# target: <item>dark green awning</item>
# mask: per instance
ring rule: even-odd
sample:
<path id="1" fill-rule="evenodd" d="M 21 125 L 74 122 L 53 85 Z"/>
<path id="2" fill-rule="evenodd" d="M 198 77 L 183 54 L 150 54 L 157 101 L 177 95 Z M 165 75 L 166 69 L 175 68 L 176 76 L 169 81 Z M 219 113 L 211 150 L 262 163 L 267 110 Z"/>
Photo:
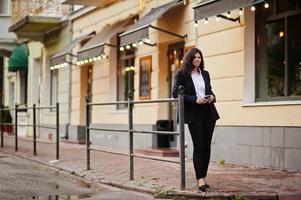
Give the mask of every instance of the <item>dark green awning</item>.
<path id="1" fill-rule="evenodd" d="M 11 72 L 15 72 L 19 70 L 27 70 L 28 66 L 28 51 L 26 43 L 21 45 L 17 46 L 12 52 L 11 56 L 10 56 L 8 64 L 8 71 Z"/>

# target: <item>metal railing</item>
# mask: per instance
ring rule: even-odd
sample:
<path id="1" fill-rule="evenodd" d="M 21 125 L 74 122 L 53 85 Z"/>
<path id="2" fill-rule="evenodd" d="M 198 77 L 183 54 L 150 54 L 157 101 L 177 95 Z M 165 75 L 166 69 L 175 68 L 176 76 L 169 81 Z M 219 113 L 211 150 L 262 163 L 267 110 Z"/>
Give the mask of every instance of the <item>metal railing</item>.
<path id="1" fill-rule="evenodd" d="M 33 129 L 33 155 L 37 155 L 37 127 L 42 128 L 51 129 L 55 129 L 56 131 L 56 158 L 58 161 L 60 157 L 59 140 L 59 103 L 56 103 L 56 106 L 36 106 L 34 103 L 32 107 L 25 107 L 19 108 L 18 105 L 15 105 L 15 108 L 1 108 L 1 116 L 2 118 L 4 114 L 4 111 L 14 111 L 15 117 L 15 123 L 3 123 L 3 121 L 1 117 L 1 147 L 4 147 L 4 134 L 3 125 L 14 125 L 15 146 L 15 151 L 18 151 L 18 140 L 23 139 L 18 137 L 18 126 L 25 126 L 32 127 Z M 36 116 L 36 112 L 37 110 L 41 110 L 44 109 L 55 109 L 56 111 L 56 126 L 54 127 L 45 126 L 37 125 Z M 18 124 L 18 113 L 22 110 L 32 110 L 32 124 Z"/>
<path id="2" fill-rule="evenodd" d="M 16 23 L 22 19 L 27 16 L 31 16 L 52 17 L 57 17 L 59 18 L 63 16 L 62 9 L 61 0 L 12 0 L 12 6 L 11 4 L 12 10 L 12 24 Z"/>
<path id="3" fill-rule="evenodd" d="M 186 180 L 185 173 L 185 149 L 184 142 L 185 138 L 184 127 L 184 103 L 183 88 L 179 88 L 179 99 L 168 99 L 148 100 L 144 100 L 134 101 L 129 98 L 128 101 L 122 101 L 102 103 L 88 103 L 86 98 L 86 154 L 87 158 L 86 162 L 87 170 L 91 170 L 90 163 L 90 152 L 91 150 L 120 155 L 129 156 L 129 179 L 132 180 L 134 179 L 134 157 L 139 158 L 167 162 L 180 164 L 180 177 L 181 181 L 180 186 L 181 190 L 185 190 Z M 133 108 L 134 104 L 164 103 L 170 103 L 175 102 L 177 103 L 179 122 L 178 130 L 174 132 L 170 131 L 153 131 L 137 130 L 133 129 Z M 179 135 L 180 151 L 180 157 L 179 161 L 174 161 L 156 158 L 138 155 L 134 154 L 133 141 L 134 133 L 147 134 L 156 134 L 175 135 Z M 90 107 L 95 106 L 122 105 L 120 104 L 128 104 L 128 129 L 116 129 L 100 128 L 96 128 L 90 127 Z M 127 132 L 129 137 L 129 153 L 121 153 L 103 150 L 92 148 L 90 146 L 91 143 L 90 138 L 90 130 L 99 131 L 122 132 Z"/>

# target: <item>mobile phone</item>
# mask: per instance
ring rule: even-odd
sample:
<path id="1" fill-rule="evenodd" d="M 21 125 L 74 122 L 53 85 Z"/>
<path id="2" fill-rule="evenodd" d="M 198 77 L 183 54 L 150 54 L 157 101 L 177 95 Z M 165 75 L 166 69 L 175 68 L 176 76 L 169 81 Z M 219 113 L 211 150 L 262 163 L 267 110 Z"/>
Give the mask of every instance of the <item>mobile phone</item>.
<path id="1" fill-rule="evenodd" d="M 210 95 L 205 95 L 204 99 L 207 101 L 210 99 Z"/>

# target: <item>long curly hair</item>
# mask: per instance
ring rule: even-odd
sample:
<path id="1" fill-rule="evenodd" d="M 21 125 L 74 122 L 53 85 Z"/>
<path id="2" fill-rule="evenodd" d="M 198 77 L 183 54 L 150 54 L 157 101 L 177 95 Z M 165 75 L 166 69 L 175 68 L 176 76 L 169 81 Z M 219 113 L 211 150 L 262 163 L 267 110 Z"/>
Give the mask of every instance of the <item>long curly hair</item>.
<path id="1" fill-rule="evenodd" d="M 202 51 L 197 48 L 192 48 L 188 50 L 188 52 L 184 55 L 183 62 L 181 68 L 182 72 L 190 74 L 192 71 L 194 67 L 193 64 L 193 59 L 195 58 L 195 54 L 198 53 L 200 54 L 201 58 L 201 62 L 199 66 L 199 67 L 202 71 L 204 68 L 204 61 Z"/>

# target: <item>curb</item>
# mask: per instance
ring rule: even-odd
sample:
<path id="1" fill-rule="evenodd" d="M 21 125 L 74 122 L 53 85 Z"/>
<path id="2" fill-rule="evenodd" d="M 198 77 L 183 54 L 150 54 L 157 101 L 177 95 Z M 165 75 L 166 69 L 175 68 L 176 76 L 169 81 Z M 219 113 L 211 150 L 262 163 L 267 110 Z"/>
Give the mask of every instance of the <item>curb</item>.
<path id="1" fill-rule="evenodd" d="M 14 156 L 28 160 L 51 168 L 54 170 L 66 172 L 73 176 L 71 178 L 77 178 L 81 181 L 85 182 L 88 187 L 100 188 L 104 186 L 104 185 L 122 189 L 141 193 L 145 193 L 153 195 L 153 196 L 158 195 L 158 191 L 154 189 L 149 189 L 142 187 L 127 185 L 112 181 L 106 181 L 102 180 L 96 181 L 91 180 L 73 170 L 68 169 L 66 168 L 58 167 L 50 163 L 24 155 L 13 154 L 6 152 L 2 152 L 2 153 Z M 219 197 L 224 200 L 232 200 L 235 195 L 226 193 L 211 194 L 205 193 L 199 193 L 188 191 L 173 190 L 169 192 L 163 193 L 155 197 L 160 198 L 167 198 L 180 197 L 204 199 Z M 272 195 L 260 195 L 244 194 L 240 194 L 248 199 L 265 200 L 278 200 L 279 198 L 278 194 Z M 286 199 L 285 196 L 281 195 L 282 199 Z"/>

